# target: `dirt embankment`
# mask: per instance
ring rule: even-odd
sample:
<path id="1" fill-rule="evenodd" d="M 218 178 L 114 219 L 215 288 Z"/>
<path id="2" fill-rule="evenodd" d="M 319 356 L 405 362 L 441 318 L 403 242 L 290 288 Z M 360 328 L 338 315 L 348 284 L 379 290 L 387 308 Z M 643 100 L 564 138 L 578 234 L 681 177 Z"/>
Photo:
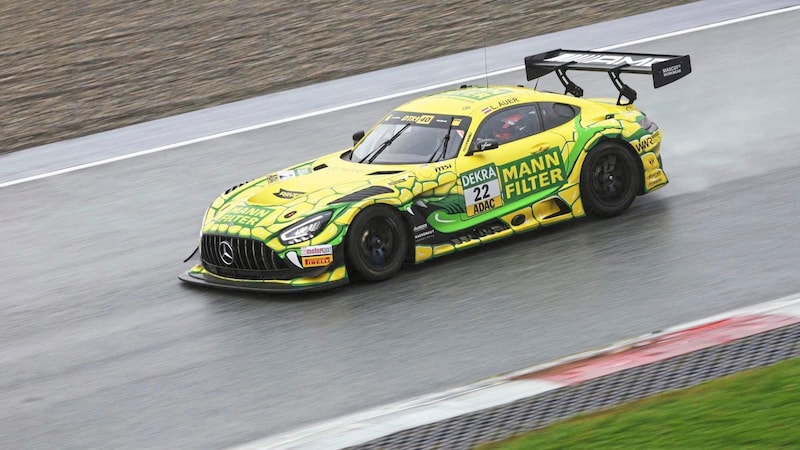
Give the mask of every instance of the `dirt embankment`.
<path id="1" fill-rule="evenodd" d="M 624 0 L 542 0 L 537 2 L 477 1 L 435 3 L 410 0 L 380 2 L 312 0 L 308 1 L 221 0 L 205 2 L 186 0 L 161 1 L 89 0 L 82 1 L 20 0 L 0 4 L 0 100 L 0 152 L 7 152 L 312 83 L 480 47 L 495 44 L 684 3 L 691 0 L 655 0 L 647 3 Z"/>

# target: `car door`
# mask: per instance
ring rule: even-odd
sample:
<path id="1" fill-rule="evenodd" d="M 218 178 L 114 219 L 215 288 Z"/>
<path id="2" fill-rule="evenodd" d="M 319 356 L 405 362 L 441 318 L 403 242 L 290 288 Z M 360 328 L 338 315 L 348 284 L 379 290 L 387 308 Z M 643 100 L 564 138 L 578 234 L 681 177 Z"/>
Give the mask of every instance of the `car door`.
<path id="1" fill-rule="evenodd" d="M 510 213 L 525 207 L 558 190 L 565 183 L 564 163 L 561 152 L 566 142 L 563 135 L 544 130 L 539 106 L 535 102 L 503 109 L 492 113 L 481 122 L 470 145 L 473 149 L 477 142 L 487 139 L 497 139 L 498 148 L 458 156 L 456 167 L 466 207 L 460 218 L 466 227 Z"/>

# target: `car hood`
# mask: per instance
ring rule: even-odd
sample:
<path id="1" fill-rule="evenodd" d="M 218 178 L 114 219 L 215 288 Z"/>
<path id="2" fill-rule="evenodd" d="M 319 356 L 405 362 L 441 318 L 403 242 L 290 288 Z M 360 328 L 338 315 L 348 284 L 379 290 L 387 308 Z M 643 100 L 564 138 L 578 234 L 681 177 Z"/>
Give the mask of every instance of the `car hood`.
<path id="1" fill-rule="evenodd" d="M 270 206 L 290 204 L 298 201 L 302 197 L 313 197 L 320 192 L 324 192 L 330 195 L 340 194 L 344 195 L 349 194 L 367 185 L 384 185 L 399 174 L 413 175 L 413 171 L 401 169 L 387 170 L 377 170 L 374 166 L 350 163 L 346 166 L 329 166 L 306 173 L 294 174 L 292 170 L 277 172 L 278 179 L 270 182 L 258 192 L 248 197 L 246 202 L 255 206 Z"/>
<path id="2" fill-rule="evenodd" d="M 352 163 L 341 159 L 339 154 L 335 154 L 270 174 L 219 198 L 204 225 L 203 232 L 231 234 L 264 239 L 302 218 L 320 210 L 341 208 L 375 197 L 383 198 L 385 202 L 399 207 L 408 202 L 425 190 L 433 189 L 444 183 L 453 183 L 456 178 L 450 162 L 416 165 L 381 165 Z"/>

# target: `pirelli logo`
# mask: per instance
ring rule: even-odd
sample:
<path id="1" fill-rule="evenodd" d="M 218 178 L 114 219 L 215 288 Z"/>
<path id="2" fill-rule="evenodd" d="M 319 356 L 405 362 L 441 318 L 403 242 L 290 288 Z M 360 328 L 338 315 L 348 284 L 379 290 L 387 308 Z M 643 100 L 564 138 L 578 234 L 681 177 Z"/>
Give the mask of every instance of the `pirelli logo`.
<path id="1" fill-rule="evenodd" d="M 304 268 L 313 267 L 318 267 L 330 265 L 333 261 L 333 255 L 322 255 L 318 256 L 302 257 L 302 264 Z"/>
<path id="2" fill-rule="evenodd" d="M 325 266 L 330 265 L 333 261 L 333 250 L 331 245 L 317 245 L 315 246 L 310 246 L 302 247 L 301 250 L 302 264 L 304 268 Z"/>

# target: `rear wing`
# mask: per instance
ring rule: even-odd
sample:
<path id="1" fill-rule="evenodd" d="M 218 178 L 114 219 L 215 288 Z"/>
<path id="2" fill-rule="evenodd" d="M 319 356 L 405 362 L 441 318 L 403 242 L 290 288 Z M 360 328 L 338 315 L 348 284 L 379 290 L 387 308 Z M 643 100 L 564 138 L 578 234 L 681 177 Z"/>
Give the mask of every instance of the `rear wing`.
<path id="1" fill-rule="evenodd" d="M 617 104 L 631 104 L 636 100 L 637 92 L 621 81 L 620 73 L 648 74 L 652 75 L 654 89 L 671 83 L 691 73 L 690 55 L 671 55 L 640 53 L 603 52 L 559 49 L 526 57 L 524 61 L 528 81 L 539 78 L 554 71 L 565 88 L 565 92 L 581 98 L 584 91 L 566 76 L 567 70 L 607 72 L 619 93 Z M 624 97 L 628 103 L 621 103 Z"/>

